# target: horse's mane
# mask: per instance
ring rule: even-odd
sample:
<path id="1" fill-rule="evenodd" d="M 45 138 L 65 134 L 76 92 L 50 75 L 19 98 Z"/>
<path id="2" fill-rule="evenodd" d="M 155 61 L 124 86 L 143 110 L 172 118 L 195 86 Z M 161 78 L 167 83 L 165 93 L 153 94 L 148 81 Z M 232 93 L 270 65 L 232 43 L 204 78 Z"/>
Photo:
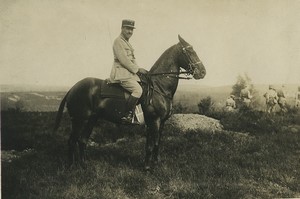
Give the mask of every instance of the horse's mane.
<path id="1" fill-rule="evenodd" d="M 177 44 L 174 45 L 170 47 L 166 50 L 164 52 L 158 59 L 151 68 L 150 71 L 150 73 L 155 71 L 158 72 L 157 69 L 161 69 L 162 68 L 161 65 L 165 65 L 165 63 L 171 59 L 173 60 L 173 56 L 175 56 L 175 52 L 174 54 L 173 52 Z M 166 57 L 169 57 L 169 59 L 166 59 Z"/>

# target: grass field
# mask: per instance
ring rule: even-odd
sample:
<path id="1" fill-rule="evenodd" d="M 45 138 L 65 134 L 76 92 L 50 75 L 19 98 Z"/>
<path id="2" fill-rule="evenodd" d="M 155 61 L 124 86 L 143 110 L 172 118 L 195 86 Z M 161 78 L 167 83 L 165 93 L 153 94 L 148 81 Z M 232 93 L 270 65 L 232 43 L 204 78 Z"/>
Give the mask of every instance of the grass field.
<path id="1" fill-rule="evenodd" d="M 121 198 L 198 198 L 287 198 L 300 197 L 300 134 L 287 130 L 276 132 L 263 132 L 258 134 L 223 131 L 215 133 L 201 132 L 189 132 L 184 134 L 180 132 L 175 132 L 170 128 L 165 130 L 161 150 L 161 162 L 156 169 L 148 173 L 143 170 L 144 147 L 145 143 L 144 129 L 140 127 L 124 127 L 119 130 L 110 123 L 103 122 L 95 128 L 90 144 L 87 149 L 88 157 L 88 168 L 84 170 L 76 167 L 70 169 L 66 168 L 67 142 L 70 126 L 68 122 L 68 116 L 64 115 L 61 127 L 55 135 L 50 132 L 56 114 L 52 112 L 2 112 L 2 198 L 6 199 L 21 198 L 51 199 L 102 198 L 106 199 Z"/>

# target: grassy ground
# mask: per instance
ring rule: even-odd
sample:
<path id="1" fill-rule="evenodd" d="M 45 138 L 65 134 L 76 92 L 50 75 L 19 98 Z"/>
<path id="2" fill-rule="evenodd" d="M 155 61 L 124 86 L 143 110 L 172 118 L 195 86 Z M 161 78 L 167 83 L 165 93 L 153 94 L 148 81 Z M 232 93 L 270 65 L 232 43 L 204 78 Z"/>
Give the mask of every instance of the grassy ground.
<path id="1" fill-rule="evenodd" d="M 120 130 L 108 123 L 103 124 L 95 129 L 92 141 L 87 149 L 88 157 L 88 168 L 84 170 L 79 168 L 66 169 L 67 138 L 70 127 L 65 116 L 58 134 L 52 134 L 50 130 L 55 117 L 55 113 L 14 113 L 2 112 L 2 127 L 1 131 L 2 145 L 2 150 L 11 150 L 14 155 L 11 159 L 2 159 L 2 198 L 7 199 L 18 198 L 22 199 L 31 198 L 57 199 L 96 198 L 112 199 L 117 198 L 196 198 L 284 198 L 300 197 L 300 163 L 300 134 L 286 130 L 278 132 L 267 132 L 256 134 L 225 131 L 212 134 L 205 132 L 189 132 L 185 134 L 167 129 L 164 135 L 161 150 L 161 163 L 154 171 L 147 173 L 143 171 L 143 163 L 145 139 L 143 128 L 129 128 L 125 127 Z"/>

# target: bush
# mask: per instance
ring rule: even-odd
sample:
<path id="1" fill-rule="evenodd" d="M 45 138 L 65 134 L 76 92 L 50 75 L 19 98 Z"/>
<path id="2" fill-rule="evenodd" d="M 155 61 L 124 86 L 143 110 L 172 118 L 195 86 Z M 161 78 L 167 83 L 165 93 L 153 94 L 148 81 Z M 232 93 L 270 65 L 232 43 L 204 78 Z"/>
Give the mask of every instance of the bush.
<path id="1" fill-rule="evenodd" d="M 287 126 L 292 124 L 296 124 L 300 116 L 296 114 L 269 114 L 265 112 L 255 110 L 245 107 L 238 112 L 228 113 L 224 113 L 223 117 L 220 120 L 221 124 L 223 125 L 226 130 L 240 131 L 245 132 L 258 133 L 279 132 L 283 130 L 282 126 Z"/>
<path id="2" fill-rule="evenodd" d="M 204 115 L 208 115 L 211 110 L 212 112 L 212 108 L 214 104 L 214 102 L 213 102 L 211 97 L 209 96 L 205 98 L 204 98 L 198 103 L 198 107 L 199 113 Z"/>
<path id="3" fill-rule="evenodd" d="M 182 105 L 181 102 L 178 102 L 176 105 L 175 103 L 172 109 L 172 113 L 174 114 L 183 113 L 187 113 L 188 111 L 187 112 L 187 107 Z"/>

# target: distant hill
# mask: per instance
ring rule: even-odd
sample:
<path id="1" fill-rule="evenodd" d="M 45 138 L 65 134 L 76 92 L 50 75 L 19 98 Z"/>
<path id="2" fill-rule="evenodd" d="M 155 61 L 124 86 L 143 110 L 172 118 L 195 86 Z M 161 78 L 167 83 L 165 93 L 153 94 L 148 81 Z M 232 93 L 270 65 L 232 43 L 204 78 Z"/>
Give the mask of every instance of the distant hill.
<path id="1" fill-rule="evenodd" d="M 66 92 L 53 92 L 49 91 L 51 92 L 4 92 L 0 93 L 1 97 L 1 110 L 10 110 L 29 111 L 46 112 L 53 111 L 57 111 L 60 103 Z"/>
<path id="2" fill-rule="evenodd" d="M 52 86 L 42 85 L 44 86 L 39 85 L 21 84 L 16 85 L 10 84 L 3 84 L 1 85 L 0 86 L 0 92 L 41 92 L 50 91 L 54 92 L 61 91 L 66 91 L 71 88 L 70 87 L 64 86 Z"/>
<path id="3" fill-rule="evenodd" d="M 58 86 L 18 85 L 1 85 L 1 110 L 16 109 L 20 109 L 23 111 L 57 111 L 59 105 L 63 97 L 66 93 L 69 87 Z M 197 104 L 201 101 L 200 100 L 206 97 L 211 97 L 216 107 L 224 107 L 225 101 L 230 94 L 232 90 L 232 85 L 213 87 L 206 86 L 193 84 L 179 84 L 177 91 L 174 97 L 174 104 L 181 103 L 184 107 L 188 107 L 188 112 L 197 112 L 198 110 Z M 253 85 L 258 94 L 259 102 L 263 108 L 264 106 L 264 101 L 263 94 L 268 90 L 268 85 Z M 297 85 L 286 85 L 287 97 L 290 104 L 294 104 L 293 100 L 297 89 Z M 275 85 L 276 88 L 280 88 L 281 85 Z"/>

